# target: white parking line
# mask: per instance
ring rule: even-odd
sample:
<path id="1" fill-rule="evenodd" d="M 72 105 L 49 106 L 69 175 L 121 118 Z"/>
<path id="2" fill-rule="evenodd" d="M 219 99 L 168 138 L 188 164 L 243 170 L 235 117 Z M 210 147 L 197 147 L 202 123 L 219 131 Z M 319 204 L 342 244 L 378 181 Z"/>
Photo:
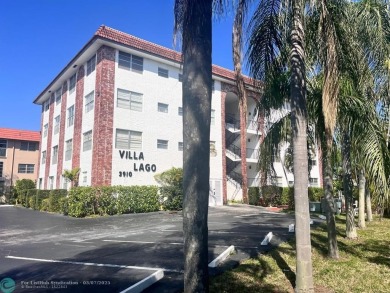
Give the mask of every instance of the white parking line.
<path id="1" fill-rule="evenodd" d="M 146 267 L 134 266 L 119 265 L 111 264 L 89 263 L 85 262 L 67 261 L 48 259 L 29 258 L 25 257 L 11 256 L 5 256 L 5 258 L 24 260 L 33 261 L 43 262 L 54 263 L 61 263 L 78 265 L 91 266 L 105 267 L 122 268 L 128 269 L 147 270 L 151 271 L 162 270 L 167 272 L 184 273 L 182 272 L 184 271 L 161 268 Z"/>
<path id="2" fill-rule="evenodd" d="M 127 243 L 132 243 L 149 244 L 160 244 L 177 245 L 183 245 L 183 243 L 174 243 L 160 242 L 144 241 L 139 241 L 123 240 L 104 240 L 102 241 L 109 242 L 115 242 L 122 243 L 120 242 Z"/>

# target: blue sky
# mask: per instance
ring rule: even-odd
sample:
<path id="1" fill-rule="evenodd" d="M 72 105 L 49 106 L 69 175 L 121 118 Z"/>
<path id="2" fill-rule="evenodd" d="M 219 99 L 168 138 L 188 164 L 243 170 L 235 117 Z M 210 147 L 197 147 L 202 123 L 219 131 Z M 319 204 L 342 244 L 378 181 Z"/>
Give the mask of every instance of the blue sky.
<path id="1" fill-rule="evenodd" d="M 0 24 L 0 98 L 1 102 L 0 121 L 0 127 L 29 130 L 40 130 L 41 110 L 40 106 L 33 104 L 33 101 L 41 92 L 90 39 L 102 23 L 108 26 L 169 48 L 174 49 L 173 42 L 173 29 L 174 19 L 173 12 L 174 0 L 30 0 L 2 0 L 0 5 L 1 9 Z M 231 37 L 232 27 L 232 17 L 228 15 L 222 19 L 213 22 L 213 63 L 227 68 L 232 69 Z"/>

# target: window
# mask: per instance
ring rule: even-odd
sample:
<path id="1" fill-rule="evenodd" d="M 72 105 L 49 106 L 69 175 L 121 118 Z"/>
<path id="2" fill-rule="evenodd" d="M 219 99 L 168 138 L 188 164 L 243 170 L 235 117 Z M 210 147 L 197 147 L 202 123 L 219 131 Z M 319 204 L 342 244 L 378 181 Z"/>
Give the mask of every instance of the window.
<path id="1" fill-rule="evenodd" d="M 21 143 L 20 150 L 27 151 L 35 151 L 39 148 L 37 148 L 37 143 L 35 142 L 22 141 Z"/>
<path id="2" fill-rule="evenodd" d="M 0 162 L 0 177 L 3 177 L 3 162 Z"/>
<path id="3" fill-rule="evenodd" d="M 61 88 L 59 89 L 55 92 L 55 97 L 56 105 L 57 105 L 61 103 Z"/>
<path id="4" fill-rule="evenodd" d="M 317 164 L 317 160 L 313 159 L 310 159 L 311 164 L 312 166 L 316 166 Z"/>
<path id="5" fill-rule="evenodd" d="M 117 96 L 117 107 L 121 108 L 128 109 L 135 111 L 142 112 L 143 100 L 143 96 L 142 94 L 129 91 L 121 89 L 118 89 Z"/>
<path id="6" fill-rule="evenodd" d="M 217 156 L 216 146 L 216 142 L 214 141 L 210 141 L 210 155 L 213 157 Z"/>
<path id="7" fill-rule="evenodd" d="M 86 184 L 87 182 L 87 171 L 84 171 L 83 174 L 83 184 Z"/>
<path id="8" fill-rule="evenodd" d="M 34 164 L 18 164 L 18 173 L 27 173 L 31 174 L 34 173 Z"/>
<path id="9" fill-rule="evenodd" d="M 47 137 L 48 133 L 48 124 L 45 124 L 44 127 L 43 136 L 46 137 Z"/>
<path id="10" fill-rule="evenodd" d="M 54 187 L 54 176 L 50 176 L 49 179 L 49 188 L 51 191 Z"/>
<path id="11" fill-rule="evenodd" d="M 143 58 L 138 56 L 137 56 L 127 53 L 119 51 L 119 55 L 118 64 L 119 68 L 130 70 L 134 72 L 142 73 L 143 71 Z"/>
<path id="12" fill-rule="evenodd" d="M 4 157 L 6 156 L 7 140 L 0 140 L 0 157 Z"/>
<path id="13" fill-rule="evenodd" d="M 74 125 L 74 105 L 73 105 L 67 109 L 68 115 L 67 126 L 69 127 Z"/>
<path id="14" fill-rule="evenodd" d="M 215 82 L 216 81 L 212 80 L 212 92 L 216 91 L 215 90 Z"/>
<path id="15" fill-rule="evenodd" d="M 54 129 L 54 134 L 57 134 L 59 132 L 60 122 L 60 116 L 59 114 L 56 118 L 55 116 Z"/>
<path id="16" fill-rule="evenodd" d="M 67 161 L 71 160 L 72 154 L 72 139 L 68 140 L 67 140 L 65 144 L 65 161 Z"/>
<path id="17" fill-rule="evenodd" d="M 50 97 L 44 104 L 44 109 L 45 111 L 49 110 L 50 102 Z"/>
<path id="18" fill-rule="evenodd" d="M 168 104 L 160 103 L 158 103 L 158 112 L 168 113 Z"/>
<path id="19" fill-rule="evenodd" d="M 183 151 L 183 142 L 178 142 L 178 151 Z"/>
<path id="20" fill-rule="evenodd" d="M 166 140 L 162 140 L 158 139 L 157 142 L 157 148 L 160 149 L 168 149 L 168 141 Z"/>
<path id="21" fill-rule="evenodd" d="M 67 178 L 63 178 L 63 189 L 67 190 L 68 188 L 68 184 L 69 180 Z"/>
<path id="22" fill-rule="evenodd" d="M 87 61 L 87 76 L 91 74 L 95 69 L 96 61 L 95 54 L 92 58 Z"/>
<path id="23" fill-rule="evenodd" d="M 211 116 L 210 123 L 211 125 L 215 125 L 215 110 L 211 110 Z"/>
<path id="24" fill-rule="evenodd" d="M 42 153 L 41 164 L 45 164 L 46 162 L 46 151 L 43 151 Z"/>
<path id="25" fill-rule="evenodd" d="M 181 83 L 183 79 L 183 75 L 179 73 L 178 76 L 179 83 L 180 81 Z"/>
<path id="26" fill-rule="evenodd" d="M 178 114 L 179 116 L 183 116 L 183 108 L 182 107 L 178 107 Z"/>
<path id="27" fill-rule="evenodd" d="M 42 187 L 43 179 L 41 178 L 39 178 L 38 187 L 38 189 L 42 189 Z"/>
<path id="28" fill-rule="evenodd" d="M 168 71 L 169 70 L 158 67 L 158 76 L 165 77 L 163 78 L 168 78 Z"/>
<path id="29" fill-rule="evenodd" d="M 309 178 L 309 185 L 312 186 L 318 186 L 318 178 Z"/>
<path id="30" fill-rule="evenodd" d="M 83 136 L 83 151 L 87 151 L 92 149 L 92 130 L 89 131 L 84 133 Z"/>
<path id="31" fill-rule="evenodd" d="M 75 91 L 76 81 L 76 74 L 74 74 L 69 80 L 69 94 L 73 93 Z"/>
<path id="32" fill-rule="evenodd" d="M 281 176 L 273 176 L 271 179 L 272 185 L 275 185 L 281 187 L 283 186 L 283 181 Z"/>
<path id="33" fill-rule="evenodd" d="M 116 146 L 114 146 L 118 149 L 124 149 L 141 150 L 142 148 L 142 132 L 128 130 L 118 129 L 116 131 L 116 140 L 115 142 Z"/>
<path id="34" fill-rule="evenodd" d="M 58 160 L 58 146 L 54 146 L 53 148 L 52 159 L 52 164 L 57 164 Z"/>
<path id="35" fill-rule="evenodd" d="M 94 91 L 92 91 L 92 92 L 88 94 L 85 98 L 85 113 L 87 113 L 94 109 Z"/>
<path id="36" fill-rule="evenodd" d="M 4 181 L 0 181 L 0 194 L 3 194 L 4 192 L 5 186 L 5 182 Z"/>

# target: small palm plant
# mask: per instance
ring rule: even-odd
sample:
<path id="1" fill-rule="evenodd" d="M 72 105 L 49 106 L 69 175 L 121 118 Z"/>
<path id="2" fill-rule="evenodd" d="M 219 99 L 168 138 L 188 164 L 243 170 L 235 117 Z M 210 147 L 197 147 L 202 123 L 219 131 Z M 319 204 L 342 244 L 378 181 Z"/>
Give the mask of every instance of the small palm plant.
<path id="1" fill-rule="evenodd" d="M 80 169 L 81 168 L 77 167 L 70 170 L 64 170 L 64 173 L 61 175 L 65 178 L 69 180 L 72 184 L 72 186 L 76 187 L 78 186 L 79 178 Z"/>

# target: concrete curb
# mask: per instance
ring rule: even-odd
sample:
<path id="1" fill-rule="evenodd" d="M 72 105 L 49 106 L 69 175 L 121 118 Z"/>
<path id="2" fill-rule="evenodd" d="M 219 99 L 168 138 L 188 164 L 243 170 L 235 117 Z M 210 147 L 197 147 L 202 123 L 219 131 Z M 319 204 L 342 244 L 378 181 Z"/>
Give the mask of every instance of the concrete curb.
<path id="1" fill-rule="evenodd" d="M 141 292 L 158 281 L 164 277 L 164 273 L 163 270 L 159 270 L 154 273 L 128 288 L 120 292 L 121 293 L 137 293 Z"/>
<path id="2" fill-rule="evenodd" d="M 232 252 L 235 250 L 234 245 L 230 246 L 222 253 L 216 258 L 211 262 L 208 265 L 208 267 L 213 268 L 217 267 L 219 263 L 220 263 L 226 259 L 230 254 Z"/>

